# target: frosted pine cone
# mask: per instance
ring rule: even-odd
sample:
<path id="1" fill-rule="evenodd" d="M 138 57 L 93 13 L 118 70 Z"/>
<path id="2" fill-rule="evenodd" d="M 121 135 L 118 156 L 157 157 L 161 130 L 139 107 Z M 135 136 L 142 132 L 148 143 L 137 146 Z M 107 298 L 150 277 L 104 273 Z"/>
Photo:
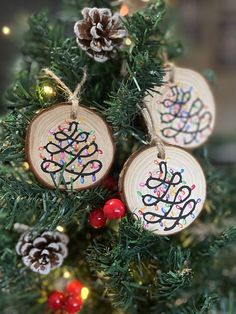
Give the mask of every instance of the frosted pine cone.
<path id="1" fill-rule="evenodd" d="M 53 269 L 60 267 L 67 256 L 68 252 L 67 246 L 69 239 L 65 234 L 57 232 L 44 231 L 43 233 L 35 238 L 35 234 L 30 231 L 26 231 L 26 232 L 22 234 L 16 246 L 16 251 L 18 255 L 22 256 L 23 263 L 27 266 L 33 271 L 42 274 L 46 275 Z"/>
<path id="2" fill-rule="evenodd" d="M 85 50 L 88 55 L 94 59 L 99 62 L 104 62 L 114 56 L 116 52 L 116 48 L 121 47 L 123 40 L 126 35 L 126 31 L 122 25 L 119 14 L 112 15 L 111 11 L 108 9 L 88 8 L 84 8 L 82 12 L 84 19 L 77 22 L 74 27 L 74 30 L 77 37 L 77 42 L 80 47 Z"/>

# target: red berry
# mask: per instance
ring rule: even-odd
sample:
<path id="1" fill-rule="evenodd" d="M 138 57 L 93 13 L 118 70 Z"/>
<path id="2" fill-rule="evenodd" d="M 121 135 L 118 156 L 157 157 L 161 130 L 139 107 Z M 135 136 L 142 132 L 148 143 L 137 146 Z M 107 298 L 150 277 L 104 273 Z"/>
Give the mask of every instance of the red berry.
<path id="1" fill-rule="evenodd" d="M 125 215 L 126 210 L 124 205 L 122 201 L 118 199 L 111 199 L 105 203 L 105 205 L 103 209 L 105 217 L 109 219 L 118 219 L 124 217 Z"/>
<path id="2" fill-rule="evenodd" d="M 70 295 L 69 295 L 66 300 L 64 307 L 65 310 L 69 313 L 76 313 L 82 308 L 83 302 L 80 296 Z"/>
<path id="3" fill-rule="evenodd" d="M 53 291 L 53 292 L 49 294 L 47 302 L 50 309 L 57 310 L 62 308 L 65 302 L 65 296 L 63 292 L 59 291 Z"/>
<path id="4" fill-rule="evenodd" d="M 107 220 L 102 209 L 96 209 L 92 211 L 89 216 L 89 220 L 88 220 L 90 225 L 94 228 L 101 228 L 105 226 Z"/>
<path id="5" fill-rule="evenodd" d="M 75 279 L 71 281 L 67 284 L 66 289 L 66 291 L 71 295 L 75 295 L 79 296 L 81 295 L 81 291 L 84 286 L 79 280 Z"/>

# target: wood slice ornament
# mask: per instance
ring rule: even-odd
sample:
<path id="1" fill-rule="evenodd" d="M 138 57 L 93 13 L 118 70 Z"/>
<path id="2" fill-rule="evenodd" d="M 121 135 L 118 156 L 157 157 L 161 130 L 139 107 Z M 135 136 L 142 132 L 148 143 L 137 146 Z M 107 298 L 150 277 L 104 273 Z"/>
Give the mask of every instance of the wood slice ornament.
<path id="1" fill-rule="evenodd" d="M 120 177 L 119 185 L 121 194 L 128 208 L 143 225 L 146 229 L 152 231 L 156 234 L 166 236 L 179 232 L 188 227 L 198 216 L 202 210 L 206 196 L 206 183 L 203 171 L 197 161 L 190 154 L 179 148 L 169 146 L 165 147 L 165 159 L 161 159 L 157 157 L 158 153 L 156 146 L 151 146 L 132 155 L 125 165 Z"/>
<path id="2" fill-rule="evenodd" d="M 89 188 L 100 182 L 108 173 L 113 161 L 115 148 L 109 128 L 101 116 L 91 110 L 79 105 L 76 110 L 76 114 L 73 118 L 73 103 L 62 103 L 53 106 L 43 111 L 34 118 L 30 124 L 27 132 L 26 141 L 26 152 L 27 160 L 33 173 L 42 184 L 50 188 L 54 188 L 80 190 Z"/>
<path id="3" fill-rule="evenodd" d="M 45 185 L 52 188 L 59 185 L 61 189 L 72 188 L 78 190 L 88 188 L 101 181 L 108 172 L 113 162 L 114 151 L 114 147 L 111 134 L 106 124 L 101 117 L 96 114 L 91 110 L 80 106 L 78 110 L 78 119 L 71 119 L 71 104 L 67 103 L 62 103 L 45 110 L 34 119 L 31 123 L 28 130 L 26 142 L 26 147 L 27 159 L 33 172 L 40 182 Z"/>
<path id="4" fill-rule="evenodd" d="M 154 88 L 155 92 L 151 92 L 145 97 L 144 102 L 145 105 L 148 109 L 154 121 L 156 131 L 164 142 L 168 144 L 182 147 L 188 149 L 192 149 L 202 145 L 212 133 L 215 122 L 215 105 L 212 93 L 205 79 L 198 73 L 191 70 L 170 65 L 166 67 L 166 74 L 164 80 L 167 82 L 161 87 Z"/>

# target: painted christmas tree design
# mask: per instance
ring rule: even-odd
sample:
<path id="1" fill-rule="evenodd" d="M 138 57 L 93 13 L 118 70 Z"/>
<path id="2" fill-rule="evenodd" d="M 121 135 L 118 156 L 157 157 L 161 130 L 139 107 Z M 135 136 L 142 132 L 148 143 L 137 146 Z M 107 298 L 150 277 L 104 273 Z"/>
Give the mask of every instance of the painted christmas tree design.
<path id="1" fill-rule="evenodd" d="M 63 124 L 58 126 L 58 130 L 50 130 L 47 144 L 38 149 L 41 151 L 40 156 L 42 160 L 41 165 L 42 172 L 49 174 L 55 184 L 71 185 L 79 179 L 82 186 L 84 184 L 86 179 L 90 179 L 92 182 L 96 182 L 96 175 L 102 168 L 102 163 L 98 156 L 104 153 L 100 150 L 96 141 L 96 136 L 93 130 L 88 132 L 83 130 L 80 126 L 79 122 L 66 122 Z"/>
<path id="2" fill-rule="evenodd" d="M 186 224 L 186 219 L 191 218 L 192 220 L 195 218 L 194 211 L 198 203 L 201 202 L 201 199 L 195 199 L 191 194 L 196 187 L 195 185 L 189 186 L 183 179 L 184 168 L 180 171 L 176 171 L 171 168 L 169 170 L 167 163 L 163 161 L 159 163 L 159 169 L 157 172 L 157 176 L 154 176 L 152 172 L 149 173 L 149 176 L 145 183 L 139 183 L 147 192 L 147 188 L 151 191 L 148 193 L 139 191 L 138 194 L 142 199 L 143 209 L 139 211 L 146 223 L 151 224 L 158 224 L 165 231 L 171 231 L 177 226 L 181 227 L 182 225 Z"/>
<path id="3" fill-rule="evenodd" d="M 204 139 L 211 131 L 213 119 L 211 112 L 207 108 L 201 99 L 197 97 L 192 87 L 188 89 L 184 89 L 176 85 L 170 86 L 170 92 L 161 103 L 160 110 L 158 110 L 161 118 L 161 133 L 165 138 L 174 139 L 177 144 L 179 143 L 186 145 L 194 143 L 199 143 L 202 138 Z"/>

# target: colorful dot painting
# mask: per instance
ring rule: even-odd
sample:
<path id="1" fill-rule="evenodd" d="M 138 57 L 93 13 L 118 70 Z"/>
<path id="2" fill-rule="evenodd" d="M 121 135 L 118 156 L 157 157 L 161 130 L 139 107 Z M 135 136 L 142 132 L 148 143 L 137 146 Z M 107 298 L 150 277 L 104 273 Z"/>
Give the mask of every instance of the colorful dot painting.
<path id="1" fill-rule="evenodd" d="M 205 200 L 206 190 L 206 185 L 204 175 L 200 166 L 192 156 L 178 148 L 172 147 L 166 147 L 167 151 L 168 161 L 157 159 L 156 147 L 152 147 L 140 153 L 131 163 L 125 175 L 123 191 L 125 198 L 129 208 L 136 218 L 140 219 L 146 229 L 150 230 L 160 235 L 169 235 L 180 231 L 192 223 L 197 217 L 202 209 Z M 142 170 L 137 171 L 137 167 Z M 136 172 L 136 176 L 131 174 Z M 132 196 L 130 193 L 133 189 Z"/>
<path id="2" fill-rule="evenodd" d="M 199 74 L 191 70 L 175 67 L 175 78 L 174 82 L 168 82 L 160 88 L 157 88 L 158 93 L 150 92 L 152 93 L 145 98 L 145 104 L 151 108 L 152 115 L 154 119 L 156 127 L 159 131 L 158 133 L 165 142 L 172 145 L 189 148 L 194 148 L 203 144 L 212 133 L 215 121 L 215 106 L 212 94 L 204 78 Z M 167 73 L 167 80 L 168 78 L 168 71 Z"/>
<path id="3" fill-rule="evenodd" d="M 97 179 L 96 176 L 102 169 L 103 165 L 100 157 L 103 153 L 96 142 L 95 131 L 91 130 L 86 131 L 81 127 L 79 122 L 69 122 L 67 119 L 64 123 L 60 124 L 57 128 L 48 130 L 48 134 L 47 143 L 39 147 L 39 156 L 41 159 L 41 168 L 43 172 L 51 176 L 52 180 L 56 183 L 61 182 L 61 184 L 70 185 L 77 181 L 79 181 L 81 185 L 85 184 L 85 181 L 89 179 L 95 183 Z"/>

